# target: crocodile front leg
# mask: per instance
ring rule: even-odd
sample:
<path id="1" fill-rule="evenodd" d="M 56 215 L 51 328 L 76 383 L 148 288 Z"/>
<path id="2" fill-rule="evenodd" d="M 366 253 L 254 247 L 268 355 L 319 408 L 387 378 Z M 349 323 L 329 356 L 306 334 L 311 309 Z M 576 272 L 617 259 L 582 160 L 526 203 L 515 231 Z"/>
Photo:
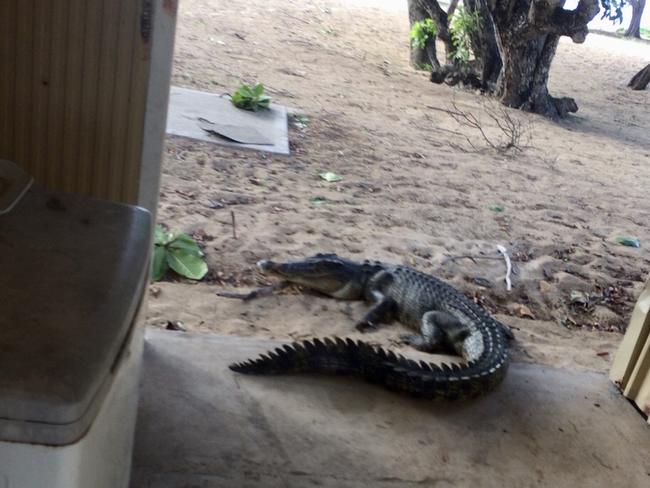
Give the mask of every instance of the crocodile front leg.
<path id="1" fill-rule="evenodd" d="M 382 290 L 394 280 L 393 275 L 385 270 L 382 270 L 375 274 L 369 281 L 364 291 L 364 296 L 366 301 L 372 304 L 371 308 L 361 321 L 356 324 L 355 328 L 361 332 L 365 332 L 369 329 L 375 329 L 378 323 L 389 323 L 397 316 L 397 304 L 393 299 L 386 296 Z"/>
<path id="2" fill-rule="evenodd" d="M 378 323 L 390 323 L 395 317 L 397 309 L 397 303 L 391 298 L 387 297 L 377 290 L 373 290 L 371 294 L 374 304 L 362 320 L 355 325 L 355 328 L 361 332 L 365 332 L 369 329 L 375 329 Z"/>

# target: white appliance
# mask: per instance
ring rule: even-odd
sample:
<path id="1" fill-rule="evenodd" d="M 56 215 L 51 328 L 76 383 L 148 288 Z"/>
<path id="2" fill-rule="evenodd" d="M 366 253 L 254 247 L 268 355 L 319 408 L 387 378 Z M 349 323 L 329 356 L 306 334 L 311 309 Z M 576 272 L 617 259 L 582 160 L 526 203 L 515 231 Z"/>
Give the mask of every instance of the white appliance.
<path id="1" fill-rule="evenodd" d="M 150 214 L 141 208 L 95 200 L 76 195 L 46 193 L 36 189 L 20 192 L 13 188 L 13 194 L 23 197 L 0 217 L 0 488 L 127 488 L 129 479 L 142 347 L 142 330 L 138 318 L 147 281 L 152 226 Z M 5 170 L 3 186 L 8 193 L 11 182 Z"/>

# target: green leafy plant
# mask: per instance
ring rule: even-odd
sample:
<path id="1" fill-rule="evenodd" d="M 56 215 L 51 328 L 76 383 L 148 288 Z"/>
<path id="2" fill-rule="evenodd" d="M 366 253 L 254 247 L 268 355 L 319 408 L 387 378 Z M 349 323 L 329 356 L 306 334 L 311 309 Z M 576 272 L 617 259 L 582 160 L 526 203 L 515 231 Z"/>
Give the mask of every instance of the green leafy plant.
<path id="1" fill-rule="evenodd" d="M 430 72 L 433 71 L 433 67 L 431 63 L 421 63 L 416 66 L 416 69 L 422 71 L 426 71 Z"/>
<path id="2" fill-rule="evenodd" d="M 415 22 L 414 22 L 411 28 L 410 34 L 411 44 L 414 49 L 424 49 L 428 40 L 434 38 L 437 34 L 438 30 L 436 25 L 431 18 L 430 18 Z"/>
<path id="3" fill-rule="evenodd" d="M 293 113 L 291 116 L 293 123 L 297 128 L 302 129 L 306 128 L 309 125 L 310 121 L 309 117 L 304 115 Z"/>
<path id="4" fill-rule="evenodd" d="M 467 10 L 461 5 L 455 11 L 450 23 L 449 29 L 451 33 L 453 48 L 452 58 L 462 64 L 467 64 L 472 54 L 471 43 L 471 38 L 479 29 L 481 20 L 479 12 L 475 11 L 471 12 Z"/>
<path id="5" fill-rule="evenodd" d="M 155 281 L 159 281 L 170 268 L 178 274 L 187 278 L 195 280 L 200 280 L 205 276 L 208 270 L 207 264 L 203 258 L 204 254 L 191 236 L 187 234 L 167 231 L 158 225 L 155 230 L 155 238 L 152 268 L 152 276 Z"/>
<path id="6" fill-rule="evenodd" d="M 263 84 L 259 83 L 253 86 L 242 84 L 236 92 L 232 95 L 231 100 L 234 106 L 238 108 L 255 112 L 268 109 L 272 98 L 265 94 L 265 89 Z"/>

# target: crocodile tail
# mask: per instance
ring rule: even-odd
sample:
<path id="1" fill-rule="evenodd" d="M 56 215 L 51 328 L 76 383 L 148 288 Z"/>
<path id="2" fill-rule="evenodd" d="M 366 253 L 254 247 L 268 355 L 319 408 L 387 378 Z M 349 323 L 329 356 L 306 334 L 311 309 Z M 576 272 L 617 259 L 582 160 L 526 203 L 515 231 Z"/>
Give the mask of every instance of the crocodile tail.
<path id="1" fill-rule="evenodd" d="M 403 392 L 415 396 L 436 399 L 454 400 L 474 397 L 487 392 L 499 383 L 505 374 L 507 367 L 507 360 L 502 361 L 499 367 L 481 370 L 476 362 L 463 365 L 432 364 L 422 361 L 415 361 L 361 341 L 356 341 L 334 337 L 294 343 L 277 348 L 262 355 L 258 358 L 230 365 L 230 369 L 238 373 L 260 375 L 299 373 L 313 373 L 347 375 L 361 377 L 367 381 L 381 385 L 391 390 Z"/>

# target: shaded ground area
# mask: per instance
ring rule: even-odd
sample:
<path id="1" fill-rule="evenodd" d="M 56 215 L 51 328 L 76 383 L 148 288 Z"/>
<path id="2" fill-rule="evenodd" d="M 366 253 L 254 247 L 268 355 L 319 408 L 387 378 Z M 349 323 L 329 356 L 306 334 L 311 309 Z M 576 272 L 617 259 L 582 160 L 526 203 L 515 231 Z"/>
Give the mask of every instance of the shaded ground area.
<path id="1" fill-rule="evenodd" d="M 214 92 L 232 92 L 241 81 L 265 83 L 274 100 L 310 117 L 307 125 L 291 125 L 291 157 L 234 150 L 173 137 L 168 139 L 158 220 L 170 227 L 192 232 L 205 249 L 211 271 L 205 283 L 165 282 L 154 285 L 149 325 L 164 325 L 167 320 L 181 320 L 191 330 L 209 330 L 232 334 L 287 338 L 349 333 L 364 307 L 290 293 L 245 304 L 214 296 L 217 291 L 252 287 L 264 282 L 253 266 L 261 258 L 294 258 L 321 251 L 408 264 L 445 278 L 517 329 L 517 358 L 560 366 L 606 369 L 650 266 L 647 191 L 650 186 L 648 136 L 650 91 L 634 92 L 624 88 L 628 80 L 648 60 L 648 45 L 591 35 L 583 46 L 562 40 L 550 80 L 554 95 L 575 97 L 581 111 L 560 125 L 517 112 L 512 115 L 530 130 L 526 148 L 503 153 L 490 149 L 479 134 L 459 125 L 443 111 L 455 100 L 456 106 L 479 117 L 490 140 L 500 142 L 502 135 L 486 112 L 494 109 L 477 94 L 430 84 L 425 73 L 414 72 L 408 65 L 408 24 L 402 2 L 385 2 L 387 8 L 363 7 L 364 2 L 261 0 L 242 1 L 186 0 L 181 3 L 173 83 Z M 513 290 L 507 293 L 503 279 L 505 268 L 502 260 L 456 258 L 464 255 L 498 257 L 497 244 L 506 246 L 514 260 Z M 372 341 L 391 343 L 400 331 L 390 328 L 368 337 Z M 623 247 L 614 241 L 620 235 L 639 237 L 641 249 Z M 317 175 L 330 170 L 344 177 L 339 183 L 326 183 Z M 235 214 L 236 238 L 233 234 L 231 211 Z"/>
<path id="2" fill-rule="evenodd" d="M 513 364 L 503 384 L 489 396 L 461 405 L 439 405 L 400 396 L 358 381 L 309 376 L 277 377 L 247 377 L 231 374 L 226 365 L 278 345 L 272 341 L 148 330 L 144 361 L 145 368 L 136 439 L 132 486 L 136 488 L 297 487 L 458 487 L 549 486 L 558 487 L 647 486 L 650 473 L 648 425 L 614 389 L 604 375 L 591 372 L 571 372 L 531 365 Z"/>

